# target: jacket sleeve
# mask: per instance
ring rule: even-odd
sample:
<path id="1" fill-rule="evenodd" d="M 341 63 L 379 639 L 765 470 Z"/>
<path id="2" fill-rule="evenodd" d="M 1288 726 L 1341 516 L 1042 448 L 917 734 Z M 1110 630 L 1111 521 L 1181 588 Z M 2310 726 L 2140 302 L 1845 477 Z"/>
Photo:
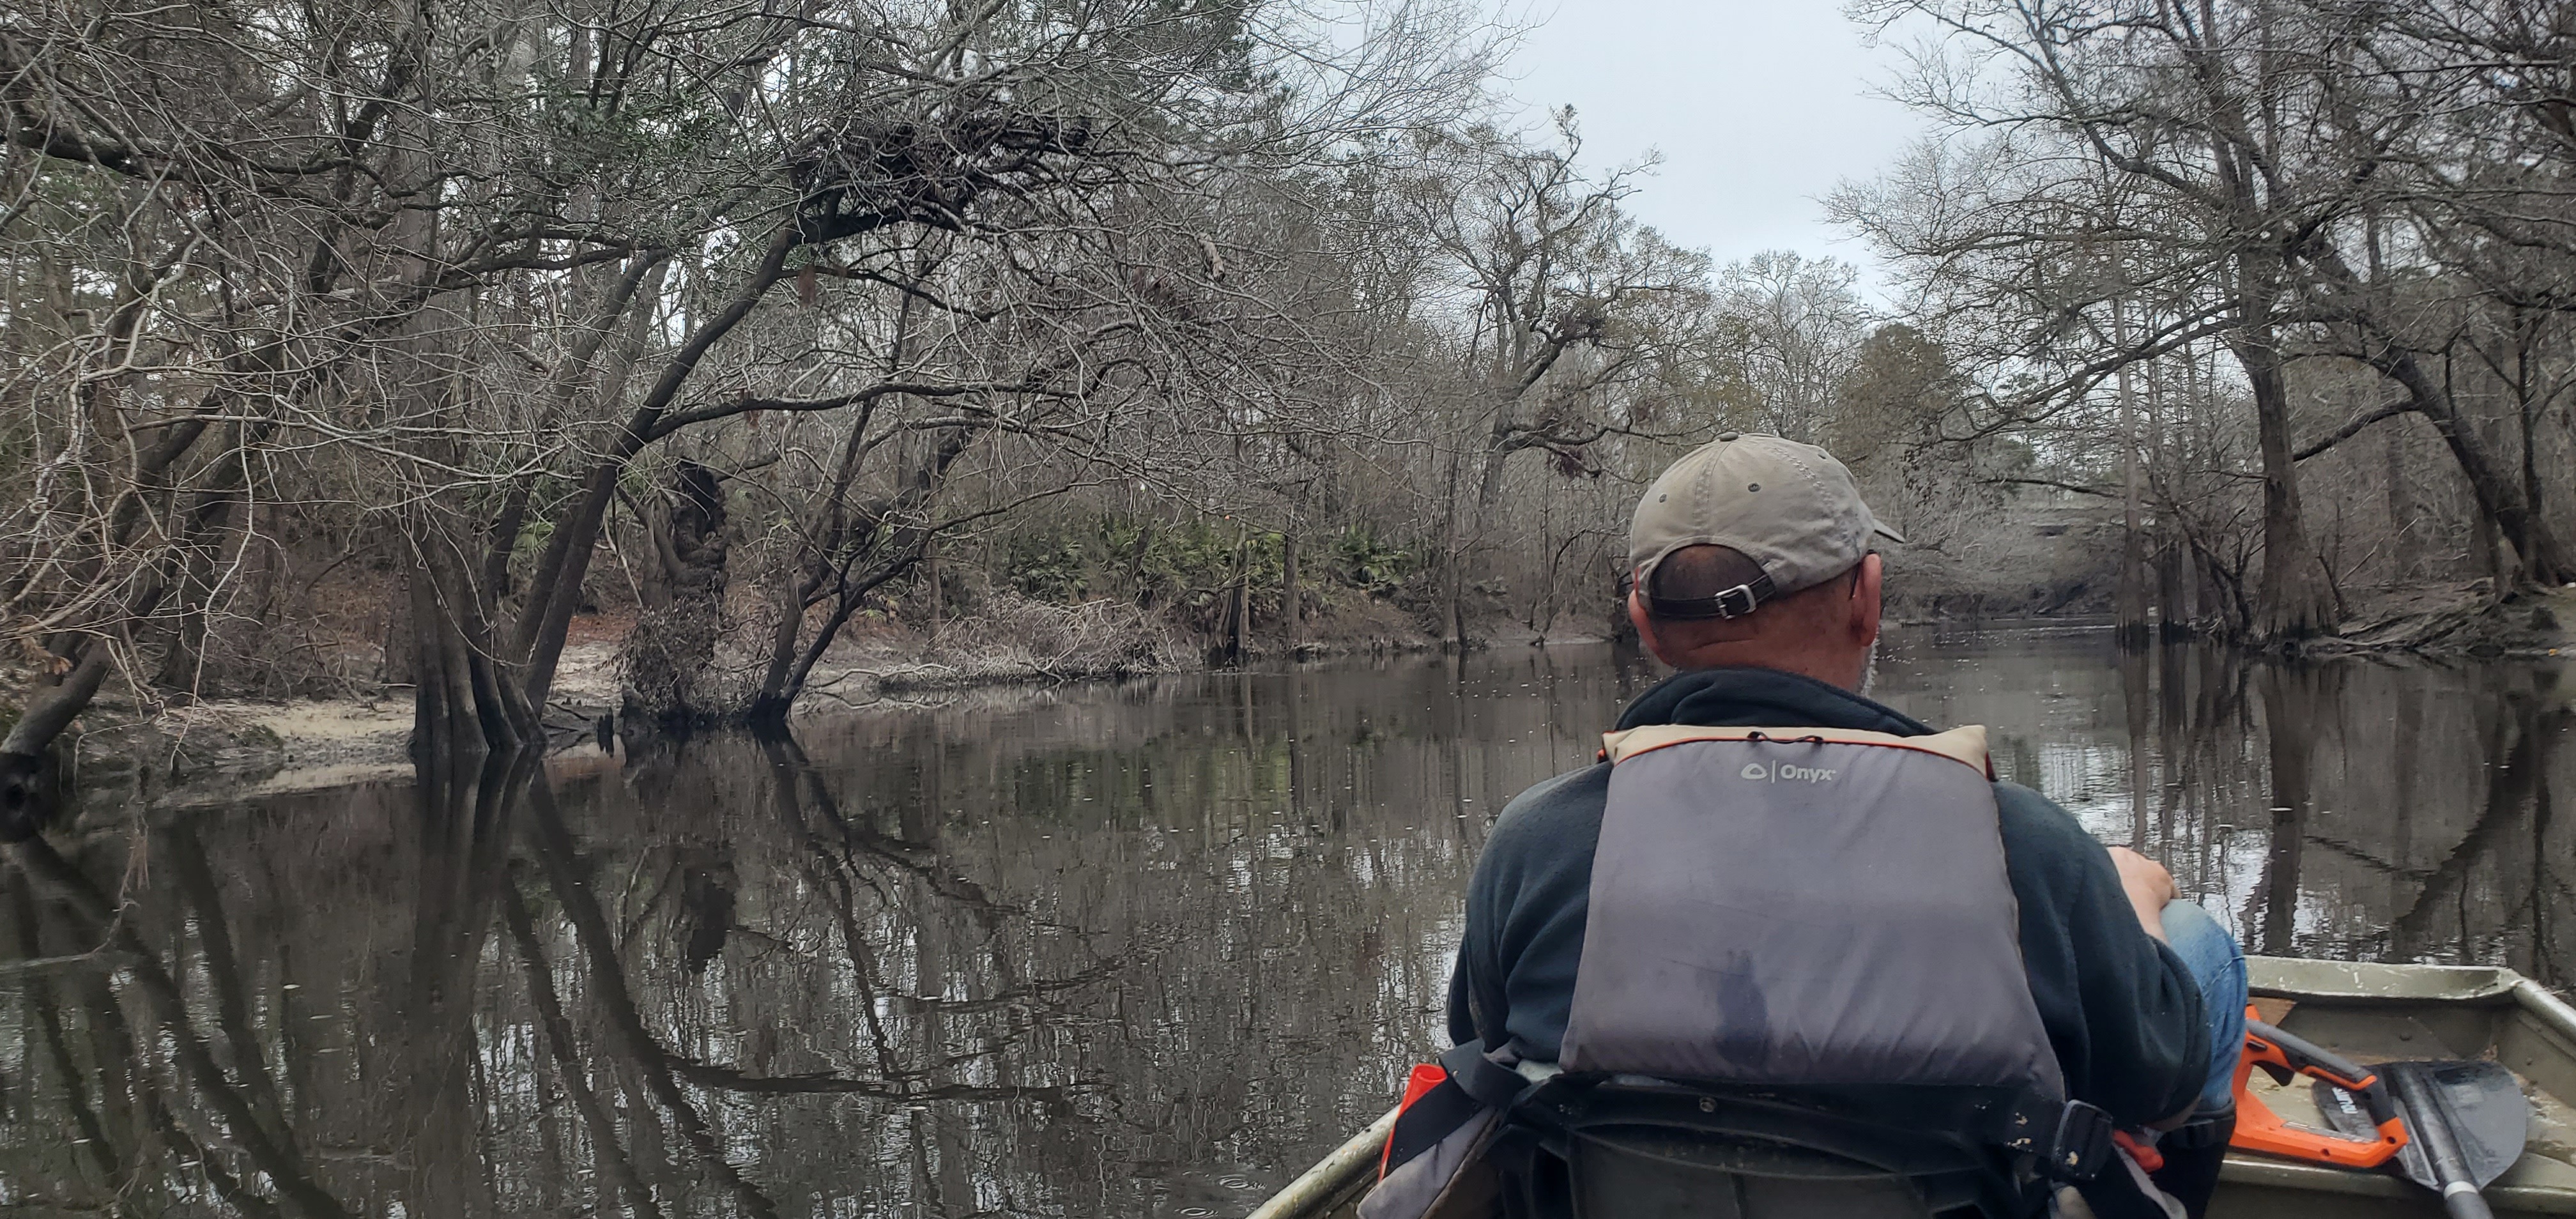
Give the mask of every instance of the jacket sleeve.
<path id="1" fill-rule="evenodd" d="M 2009 879 L 2018 899 L 2024 958 L 2034 998 L 2061 1064 L 2071 1096 L 2100 1106 L 2122 1125 L 2140 1126 L 2176 1115 L 2194 1103 L 2212 1055 L 2199 989 L 2181 959 L 2142 929 L 2105 848 L 2062 809 L 2025 787 L 1996 785 Z"/>
<path id="2" fill-rule="evenodd" d="M 1490 1048 L 1516 1041 L 1527 1056 L 1551 1061 L 1558 1052 L 1571 1004 L 1587 918 L 1590 877 L 1607 787 L 1606 763 L 1537 784 L 1514 799 L 1498 817 L 1478 861 L 1468 895 L 1465 934 L 1451 990 L 1449 1025 L 1454 1042 L 1481 1037 Z"/>
<path id="3" fill-rule="evenodd" d="M 1453 969 L 1448 991 L 1447 1010 L 1447 1031 L 1451 1045 L 1460 1045 L 1480 1037 L 1473 1014 L 1467 945 L 1462 941 Z"/>

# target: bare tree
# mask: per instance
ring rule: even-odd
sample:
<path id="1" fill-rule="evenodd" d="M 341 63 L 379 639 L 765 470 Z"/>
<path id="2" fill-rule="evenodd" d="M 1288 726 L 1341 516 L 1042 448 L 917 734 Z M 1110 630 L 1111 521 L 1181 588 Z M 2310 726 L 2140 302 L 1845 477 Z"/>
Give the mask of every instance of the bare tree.
<path id="1" fill-rule="evenodd" d="M 1943 32 L 1907 82 L 1906 98 L 1954 126 L 1946 146 L 1929 146 L 1881 187 L 1846 194 L 1837 210 L 1900 257 L 1953 330 L 1992 333 L 1991 359 L 2031 371 L 2004 392 L 1989 428 L 2048 423 L 2111 379 L 2133 429 L 2137 391 L 2129 372 L 2214 340 L 2230 350 L 2252 411 L 2261 480 L 2264 570 L 2253 627 L 2280 641 L 2334 628 L 2338 595 L 2302 512 L 2297 463 L 2324 446 L 2300 443 L 2292 396 L 2298 362 L 2328 357 L 2367 364 L 2400 396 L 2392 409 L 2366 403 L 2324 445 L 2398 412 L 2429 420 L 2479 507 L 2522 556 L 2521 579 L 2555 581 L 2567 562 L 2554 530 L 2427 362 L 2446 342 L 2420 325 L 2426 277 L 2446 276 L 2440 231 L 2490 192 L 2450 179 L 2471 147 L 2445 116 L 2461 112 L 2473 64 L 2434 53 L 2392 13 L 2296 0 L 2224 3 L 1982 1 L 1975 3 L 1889 3 L 1864 10 L 1873 21 L 1926 20 Z"/>
<path id="2" fill-rule="evenodd" d="M 420 743 L 510 744 L 534 736 L 593 558 L 624 495 L 671 543 L 669 508 L 691 503 L 694 555 L 654 547 L 662 586 L 717 581 L 724 502 L 701 478 L 658 500 L 624 486 L 662 448 L 727 483 L 731 454 L 762 460 L 757 419 L 849 417 L 848 456 L 921 437 L 934 456 L 898 463 L 883 495 L 825 462 L 808 472 L 872 556 L 827 583 L 837 613 L 907 566 L 942 523 L 927 506 L 954 464 L 1000 433 L 1097 451 L 1106 404 L 1167 395 L 1161 374 L 1231 344 L 1200 341 L 1223 325 L 1282 316 L 1227 299 L 1218 230 L 1187 219 L 1235 182 L 1286 181 L 1465 105 L 1489 69 L 1479 26 L 1433 4 L 1361 8 L 1357 41 L 1288 6 L 1119 3 L 1073 10 L 817 4 L 789 13 L 735 0 L 525 10 L 476 0 L 347 1 L 304 12 L 194 8 L 179 16 L 86 2 L 31 10 L 0 29 L 13 241 L 6 398 L 25 407 L 7 475 L 33 492 L 0 517 L 0 616 L 52 669 L 5 743 L 10 800 L 39 797 L 44 750 L 121 667 L 148 703 L 149 677 L 198 669 L 210 610 L 237 590 L 233 570 L 265 553 L 263 503 L 324 504 L 348 536 L 394 536 Z M 922 323 L 908 352 L 879 328 L 792 324 L 853 293 L 900 300 Z M 816 548 L 846 569 L 847 539 L 823 537 Z"/>

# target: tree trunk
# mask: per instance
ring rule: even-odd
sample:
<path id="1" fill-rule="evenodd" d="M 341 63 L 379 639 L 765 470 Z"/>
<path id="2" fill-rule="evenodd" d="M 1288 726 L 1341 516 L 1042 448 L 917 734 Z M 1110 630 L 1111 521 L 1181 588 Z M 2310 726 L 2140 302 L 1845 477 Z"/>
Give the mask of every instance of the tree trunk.
<path id="1" fill-rule="evenodd" d="M 842 547 L 853 525 L 847 496 L 867 449 L 866 434 L 871 413 L 863 412 L 845 440 L 834 479 L 822 503 L 800 535 L 812 540 L 792 560 L 799 570 L 793 579 L 781 576 L 768 664 L 759 689 L 744 708 L 744 720 L 762 726 L 782 725 L 801 686 L 798 662 L 807 613 L 825 588 L 840 579 L 828 556 Z"/>
<path id="2" fill-rule="evenodd" d="M 2510 573 L 2500 554 L 2500 538 L 2494 518 L 2480 506 L 2472 504 L 2473 522 L 2471 546 L 2478 573 L 2497 591 L 2501 592 L 2511 584 Z"/>
<path id="3" fill-rule="evenodd" d="M 531 581 L 529 597 L 512 632 L 510 653 L 520 661 L 520 699 L 529 707 L 542 707 L 550 690 L 572 618 L 580 602 L 582 585 L 620 474 L 661 431 L 665 415 L 710 349 L 748 316 L 783 277 L 785 260 L 799 245 L 804 230 L 791 221 L 774 231 L 760 260 L 727 304 L 696 327 L 672 354 L 610 445 L 585 471 L 574 507 L 557 523 Z"/>
<path id="4" fill-rule="evenodd" d="M 944 617 L 944 594 L 935 538 L 924 543 L 920 567 L 921 577 L 926 587 L 928 600 L 927 613 L 928 626 L 935 631 Z"/>
<path id="5" fill-rule="evenodd" d="M 793 699 L 787 692 L 794 675 L 807 608 L 807 600 L 829 574 L 817 564 L 809 564 L 809 574 L 793 579 L 781 577 L 767 663 L 761 686 L 744 708 L 743 720 L 759 726 L 783 724 Z"/>
<path id="6" fill-rule="evenodd" d="M 219 535 L 212 538 L 187 538 L 179 541 L 177 614 L 167 633 L 155 685 L 193 697 L 199 693 L 208 638 L 207 600 L 213 589 L 224 539 Z"/>
<path id="7" fill-rule="evenodd" d="M 2263 582 L 2258 593 L 2254 631 L 2265 643 L 2287 643 L 2334 631 L 2333 595 L 2325 570 L 2304 529 L 2290 430 L 2288 395 L 2275 333 L 2267 320 L 2248 320 L 2231 343 L 2248 378 L 2255 402 L 2263 479 Z"/>
<path id="8" fill-rule="evenodd" d="M 1135 600 L 1139 608 L 1152 608 L 1152 598 L 1148 583 L 1148 566 L 1154 539 L 1154 528 L 1150 520 L 1139 520 L 1136 541 L 1128 560 L 1130 586 L 1135 590 Z"/>
<path id="9" fill-rule="evenodd" d="M 2523 498 L 2534 519 L 2546 522 L 2542 480 L 2538 473 L 2535 430 L 2539 409 L 2534 388 L 2533 351 L 2537 341 L 2537 322 L 2527 322 L 2519 309 L 2516 316 L 2516 373 L 2513 387 L 2518 418 Z"/>
<path id="10" fill-rule="evenodd" d="M 774 673 L 742 717 L 757 728 L 781 725 L 839 632 L 864 605 L 867 597 L 885 584 L 913 570 L 934 538 L 937 523 L 928 516 L 950 470 L 984 432 L 980 427 L 962 426 L 947 429 L 910 475 L 903 490 L 858 512 L 859 545 L 874 557 L 854 575 L 831 570 L 831 607 L 782 677 Z M 802 626 L 801 608 L 795 625 Z"/>
<path id="11" fill-rule="evenodd" d="M 727 508 L 717 472 L 694 462 L 679 461 L 673 471 L 667 505 L 652 512 L 651 600 L 621 649 L 622 719 L 646 732 L 679 732 L 715 716 L 705 684 L 720 638 L 729 546 L 726 536 Z"/>
<path id="12" fill-rule="evenodd" d="M 1300 641 L 1303 613 L 1298 539 L 1293 521 L 1281 534 L 1282 556 L 1281 630 L 1282 642 L 1292 656 Z"/>
<path id="13" fill-rule="evenodd" d="M 1448 592 L 1450 628 L 1462 654 L 1470 644 L 1465 619 L 1464 572 L 1474 569 L 1493 532 L 1510 457 L 1518 449 L 1513 440 L 1519 403 L 1519 392 L 1505 393 L 1497 405 L 1478 466 L 1474 517 L 1461 529 L 1455 518 L 1457 482 L 1461 472 L 1454 456 L 1451 473 L 1452 548 L 1453 574 Z"/>
<path id="14" fill-rule="evenodd" d="M 1467 641 L 1464 625 L 1461 584 L 1465 565 L 1464 544 L 1460 522 L 1459 485 L 1464 457 L 1460 452 L 1453 450 L 1448 465 L 1444 533 L 1440 628 L 1448 631 L 1450 639 L 1463 651 Z"/>
<path id="15" fill-rule="evenodd" d="M 904 493 L 854 512 L 849 495 L 873 446 L 868 432 L 878 406 L 872 399 L 852 422 L 827 491 L 797 535 L 808 540 L 796 559 L 803 574 L 781 589 L 770 658 L 760 686 L 739 711 L 739 719 L 761 731 L 782 728 L 816 666 L 866 595 L 886 580 L 932 558 L 933 534 L 925 529 L 885 528 L 892 514 L 925 507 L 944 481 L 946 470 L 971 440 L 971 432 L 960 429 L 941 434 Z M 905 367 L 910 357 L 915 296 L 902 295 L 886 360 L 889 368 Z M 848 564 L 836 566 L 832 557 L 856 539 L 862 545 L 879 543 L 891 555 L 854 581 Z M 938 568 L 933 560 L 923 570 L 930 584 L 932 627 L 937 627 L 944 610 Z M 827 587 L 834 606 L 815 629 L 814 640 L 800 648 L 809 610 L 824 601 Z"/>
<path id="16" fill-rule="evenodd" d="M 2384 341 L 2375 344 L 2369 361 L 2408 392 L 2410 403 L 2434 425 L 2469 483 L 2482 514 L 2490 519 L 2519 556 L 2517 580 L 2553 586 L 2576 578 L 2576 558 L 2525 497 L 2515 474 L 2496 460 L 2472 424 L 2460 412 L 2447 387 L 2425 370 L 2414 352 Z"/>
<path id="17" fill-rule="evenodd" d="M 2190 601 L 2191 587 L 2189 560 L 2185 545 L 2168 529 L 2159 536 L 2156 552 L 2156 565 L 2160 619 L 2158 633 L 2165 641 L 2187 639 L 2193 629 L 2195 613 Z"/>
<path id="18" fill-rule="evenodd" d="M 67 666 L 54 684 L 38 687 L 0 744 L 0 842 L 31 836 L 58 812 L 60 792 L 54 781 L 60 773 L 52 758 L 53 743 L 91 703 L 115 664 L 109 640 L 91 633 L 69 637 L 56 653 Z M 120 609 L 127 621 L 148 620 L 180 583 L 191 540 L 220 534 L 236 498 L 243 461 L 213 462 L 213 476 L 175 523 L 180 536 L 179 545 L 165 550 L 154 566 L 146 569 Z M 141 468 L 156 471 L 166 469 L 168 462 L 147 458 Z"/>
<path id="19" fill-rule="evenodd" d="M 2412 580 L 2417 560 L 2414 531 L 2414 508 L 2406 468 L 2404 431 L 2394 422 L 2383 430 L 2387 512 L 2390 526 L 2389 559 L 2382 583 L 2394 585 Z"/>
<path id="20" fill-rule="evenodd" d="M 1491 441 L 1482 454 L 1478 475 L 1474 534 L 1480 540 L 1490 528 L 1500 500 L 1509 458 L 1513 450 L 1506 445 L 1504 426 L 1498 423 Z"/>
<path id="21" fill-rule="evenodd" d="M 2180 508 L 2172 501 L 2174 482 L 2155 487 L 2156 521 L 2151 531 L 2156 578 L 2160 637 L 2168 641 L 2188 638 L 2196 627 L 2196 611 L 2192 602 L 2193 580 Z M 2171 423 L 2176 398 L 2168 394 L 2163 363 L 2149 362 L 2146 371 L 2147 416 L 2150 445 L 2141 453 L 2151 484 L 2160 470 L 2168 481 L 2180 479 L 2184 447 Z M 2182 405 L 2189 405 L 2190 365 L 2186 360 Z"/>
<path id="22" fill-rule="evenodd" d="M 1229 663 L 1239 664 L 1243 661 L 1250 629 L 1251 602 L 1249 593 L 1250 575 L 1249 567 L 1248 528 L 1239 525 L 1233 585 L 1227 618 L 1226 653 Z"/>
<path id="23" fill-rule="evenodd" d="M 94 643 L 80 660 L 52 686 L 43 688 L 28 702 L 20 719 L 0 744 L 0 842 L 16 842 L 32 836 L 59 813 L 59 769 L 52 750 L 53 742 L 93 699 L 113 666 L 109 648 Z"/>
<path id="24" fill-rule="evenodd" d="M 2147 590 L 2146 551 L 2141 518 L 2142 476 L 2139 459 L 2138 414 L 2130 366 L 2124 362 L 2116 372 L 2122 437 L 2123 529 L 2116 603 L 2118 645 L 2127 651 L 2145 647 L 2150 633 Z M 2114 323 L 2118 341 L 2124 349 L 2128 342 L 2125 314 L 2114 302 Z"/>
<path id="25" fill-rule="evenodd" d="M 380 661 L 377 678 L 379 685 L 388 686 L 415 685 L 417 652 L 413 646 L 413 618 L 409 585 L 407 576 L 397 596 L 389 599 L 380 638 Z"/>
<path id="26" fill-rule="evenodd" d="M 430 759 L 461 756 L 487 745 L 477 711 L 477 699 L 460 633 L 448 613 L 449 590 L 442 588 L 433 563 L 426 555 L 416 555 L 405 582 L 409 608 L 411 667 L 415 679 L 414 726 L 409 751 L 426 764 Z"/>

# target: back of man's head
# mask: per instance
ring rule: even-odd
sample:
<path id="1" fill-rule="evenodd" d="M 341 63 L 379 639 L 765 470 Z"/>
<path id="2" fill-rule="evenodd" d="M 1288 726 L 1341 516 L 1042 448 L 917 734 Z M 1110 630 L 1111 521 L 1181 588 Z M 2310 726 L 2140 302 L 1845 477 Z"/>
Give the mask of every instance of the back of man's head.
<path id="1" fill-rule="evenodd" d="M 1678 668 L 1765 667 L 1807 674 L 1851 689 L 1861 685 L 1879 628 L 1880 569 L 1869 547 L 1872 534 L 1902 540 L 1870 513 L 1847 469 L 1822 449 L 1768 436 L 1729 433 L 1677 461 L 1647 490 L 1631 523 L 1629 614 L 1657 656 Z"/>

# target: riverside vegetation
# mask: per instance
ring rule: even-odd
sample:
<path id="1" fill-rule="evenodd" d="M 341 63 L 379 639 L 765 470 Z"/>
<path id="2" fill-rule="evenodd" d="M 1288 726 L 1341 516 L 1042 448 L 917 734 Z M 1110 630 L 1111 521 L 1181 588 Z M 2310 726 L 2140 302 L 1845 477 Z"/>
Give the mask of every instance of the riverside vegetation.
<path id="1" fill-rule="evenodd" d="M 7 648 L 0 830 L 29 833 L 58 799 L 65 734 L 207 698 L 392 694 L 424 756 L 539 742 L 568 657 L 591 639 L 628 726 L 777 725 L 858 672 L 1112 671 L 1355 641 L 1446 642 L 1614 630 L 1603 601 L 1634 494 L 1676 452 L 1731 427 L 1826 443 L 1915 541 L 1892 559 L 1914 612 L 2110 609 L 2132 642 L 2154 628 L 2272 646 L 2546 644 L 2576 571 L 2575 530 L 2576 4 L 2526 0 L 2357 5 L 2335 0 L 1861 0 L 1860 28 L 1916 49 L 1894 91 L 1935 123 L 1916 152 L 1827 202 L 1894 273 L 1889 306 L 1869 304 L 1850 265 L 1781 251 L 1722 267 L 1637 223 L 1624 206 L 1652 169 L 1588 160 L 1571 111 L 1531 122 L 1494 88 L 1517 32 L 1445 0 L 805 0 L 320 0 L 294 5 L 27 0 L 0 13 L 0 638 Z"/>

